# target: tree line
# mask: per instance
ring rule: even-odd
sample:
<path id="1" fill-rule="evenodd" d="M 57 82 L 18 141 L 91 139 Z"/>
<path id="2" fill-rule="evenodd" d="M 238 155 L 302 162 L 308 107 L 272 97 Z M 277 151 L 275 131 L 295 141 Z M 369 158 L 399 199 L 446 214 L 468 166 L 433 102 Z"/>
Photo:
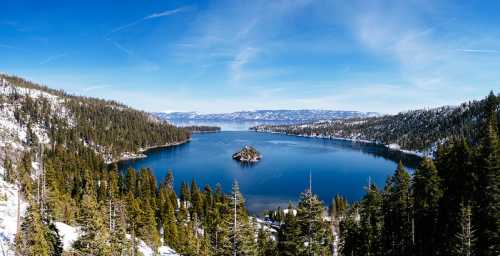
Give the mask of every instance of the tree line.
<path id="1" fill-rule="evenodd" d="M 370 184 L 363 199 L 353 204 L 339 215 L 338 220 L 340 232 L 340 253 L 344 255 L 500 255 L 500 145 L 498 141 L 497 115 L 498 107 L 498 99 L 491 93 L 485 102 L 480 133 L 480 143 L 473 146 L 462 136 L 453 139 L 439 148 L 435 160 L 424 159 L 416 170 L 413 176 L 409 175 L 401 163 L 392 176 L 388 178 L 384 188 L 380 190 L 375 184 Z"/>
<path id="2" fill-rule="evenodd" d="M 392 144 L 397 144 L 404 149 L 418 151 L 426 151 L 431 150 L 434 145 L 451 137 L 463 137 L 472 145 L 477 145 L 480 141 L 481 134 L 477 132 L 482 129 L 481 118 L 483 111 L 487 104 L 486 100 L 481 100 L 464 103 L 456 107 L 452 107 L 448 106 L 434 109 L 416 110 L 406 112 L 402 112 L 395 115 L 386 115 L 378 117 L 344 119 L 309 124 L 291 125 L 268 125 L 253 127 L 254 130 L 279 132 L 294 135 L 322 136 L 363 140 L 370 141 L 387 145 Z M 500 111 L 496 111 L 497 118 L 500 118 Z M 498 130 L 500 125 L 497 125 Z"/>

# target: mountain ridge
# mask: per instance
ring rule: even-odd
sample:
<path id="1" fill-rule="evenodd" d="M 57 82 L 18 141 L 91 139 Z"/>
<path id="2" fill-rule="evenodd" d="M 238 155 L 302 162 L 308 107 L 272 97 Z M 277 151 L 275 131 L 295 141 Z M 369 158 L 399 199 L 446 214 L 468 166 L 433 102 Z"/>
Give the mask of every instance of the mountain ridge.
<path id="1" fill-rule="evenodd" d="M 484 119 L 482 112 L 486 99 L 466 102 L 456 106 L 445 106 L 427 109 L 411 110 L 392 115 L 385 115 L 376 117 L 356 118 L 315 122 L 300 124 L 268 125 L 262 125 L 250 128 L 254 131 L 282 133 L 292 135 L 329 138 L 371 142 L 385 145 L 394 149 L 411 152 L 423 156 L 432 156 L 438 146 L 453 137 L 464 137 L 473 143 L 477 143 L 478 131 Z M 500 119 L 500 110 L 497 110 L 497 114 Z"/>
<path id="2" fill-rule="evenodd" d="M 239 111 L 226 113 L 208 114 L 202 114 L 195 112 L 172 112 L 168 113 L 164 112 L 152 112 L 153 115 L 163 120 L 170 121 L 168 120 L 210 121 L 287 121 L 302 122 L 326 120 L 355 118 L 366 117 L 380 116 L 380 114 L 375 112 L 346 111 L 342 110 L 303 109 L 297 110 L 279 109 L 277 110 L 265 110 L 243 111 Z"/>

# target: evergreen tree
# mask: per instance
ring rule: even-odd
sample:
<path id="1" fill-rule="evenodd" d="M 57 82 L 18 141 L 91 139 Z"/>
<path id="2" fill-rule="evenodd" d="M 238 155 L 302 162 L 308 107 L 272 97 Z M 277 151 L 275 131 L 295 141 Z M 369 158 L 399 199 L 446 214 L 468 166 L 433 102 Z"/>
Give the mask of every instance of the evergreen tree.
<path id="1" fill-rule="evenodd" d="M 340 195 L 337 194 L 332 200 L 329 209 L 329 213 L 332 218 L 336 219 L 342 216 L 348 208 L 348 204 L 346 199 Z"/>
<path id="2" fill-rule="evenodd" d="M 275 241 L 271 238 L 271 233 L 266 229 L 262 226 L 259 230 L 258 232 L 257 241 L 257 256 L 276 256 L 278 255 Z"/>
<path id="3" fill-rule="evenodd" d="M 411 254 L 412 248 L 412 237 L 413 233 L 412 226 L 412 218 L 411 214 L 412 210 L 412 205 L 410 191 L 410 177 L 400 161 L 393 176 L 388 178 L 384 191 L 383 209 L 384 215 L 383 242 L 383 251 L 388 255 L 407 255 Z"/>
<path id="4" fill-rule="evenodd" d="M 189 187 L 186 182 L 182 182 L 181 185 L 181 189 L 180 200 L 184 202 L 189 202 L 191 199 L 191 193 Z"/>
<path id="5" fill-rule="evenodd" d="M 127 225 L 128 223 L 127 230 L 131 237 L 131 247 L 132 255 L 137 255 L 137 236 L 140 224 L 141 218 L 143 212 L 139 204 L 138 200 L 134 198 L 132 192 L 128 192 L 127 200 Z"/>
<path id="6" fill-rule="evenodd" d="M 245 207 L 245 200 L 240 191 L 238 182 L 236 180 L 233 184 L 229 207 L 229 211 L 226 212 L 226 221 L 229 225 L 225 228 L 229 230 L 229 236 L 232 246 L 230 254 L 243 255 L 255 255 L 256 251 L 255 236 L 254 224 L 248 217 Z"/>
<path id="7" fill-rule="evenodd" d="M 8 157 L 7 153 L 5 153 L 4 156 L 5 156 L 3 165 L 4 169 L 4 178 L 6 182 L 13 182 L 14 178 L 14 171 L 13 167 L 12 162 Z"/>
<path id="8" fill-rule="evenodd" d="M 436 237 L 439 235 L 437 227 L 438 222 L 439 202 L 442 196 L 442 192 L 440 186 L 440 181 L 437 170 L 432 160 L 427 158 L 422 161 L 420 165 L 416 170 L 414 176 L 413 188 L 414 206 L 415 247 L 415 251 L 416 255 L 430 255 L 435 251 L 436 243 Z"/>
<path id="9" fill-rule="evenodd" d="M 469 205 L 464 205 L 462 204 L 460 216 L 460 231 L 456 235 L 454 240 L 454 246 L 453 255 L 462 256 L 472 256 L 476 255 L 476 251 L 475 244 L 476 243 L 475 230 L 472 224 L 472 207 Z"/>
<path id="10" fill-rule="evenodd" d="M 300 200 L 297 209 L 297 222 L 300 229 L 300 234 L 299 255 L 327 255 L 331 254 L 331 230 L 328 222 L 323 219 L 323 214 L 326 212 L 322 202 L 318 198 L 312 191 L 311 187 L 301 194 Z"/>
<path id="11" fill-rule="evenodd" d="M 46 239 L 46 232 L 40 213 L 38 206 L 34 202 L 30 202 L 29 206 L 26 211 L 25 216 L 22 222 L 20 231 L 16 235 L 16 252 L 18 255 L 35 256 L 46 256 L 51 255 L 51 249 L 49 243 Z"/>
<path id="12" fill-rule="evenodd" d="M 193 178 L 191 185 L 191 204 L 192 202 L 191 209 L 191 214 L 192 216 L 195 212 L 199 217 L 203 217 L 203 200 L 204 202 L 203 196 L 201 192 L 194 179 Z"/>
<path id="13" fill-rule="evenodd" d="M 437 229 L 436 244 L 433 248 L 441 255 L 452 255 L 454 250 L 453 239 L 460 230 L 460 221 L 461 203 L 471 204 L 478 195 L 478 176 L 477 169 L 473 163 L 473 153 L 467 142 L 462 138 L 450 141 L 448 145 L 441 147 L 438 151 L 436 165 L 441 182 L 442 196 L 439 202 L 439 209 Z"/>
<path id="14" fill-rule="evenodd" d="M 339 250 L 340 255 L 350 256 L 355 255 L 363 255 L 363 250 L 366 246 L 361 232 L 359 208 L 360 207 L 358 203 L 354 203 L 341 219 L 339 225 L 339 234 L 340 238 L 338 252 Z"/>
<path id="15" fill-rule="evenodd" d="M 107 255 L 111 254 L 109 246 L 109 233 L 96 200 L 95 191 L 94 193 L 92 179 L 88 171 L 87 170 L 85 176 L 87 182 L 81 204 L 81 215 L 79 221 L 82 233 L 78 239 L 74 243 L 73 247 L 77 253 L 85 255 Z"/>
<path id="16" fill-rule="evenodd" d="M 498 139 L 497 120 L 498 98 L 491 92 L 487 100 L 485 114 L 486 115 L 485 134 L 480 150 L 479 169 L 479 182 L 480 186 L 478 201 L 477 220 L 479 221 L 477 229 L 478 241 L 477 246 L 478 250 L 478 254 L 487 256 L 500 255 L 500 152 Z"/>
<path id="17" fill-rule="evenodd" d="M 277 247 L 280 255 L 287 256 L 298 255 L 300 250 L 302 241 L 300 240 L 301 232 L 300 227 L 295 216 L 293 207 L 290 204 L 288 207 L 288 213 L 284 217 L 283 223 L 280 227 L 278 231 L 278 243 Z"/>
<path id="18" fill-rule="evenodd" d="M 178 248 L 177 241 L 178 241 L 178 237 L 177 222 L 175 215 L 175 210 L 173 205 L 172 207 L 170 200 L 166 200 L 166 204 L 164 207 L 166 210 L 166 215 L 163 224 L 163 239 L 165 244 L 173 248 Z"/>
<path id="19" fill-rule="evenodd" d="M 382 196 L 374 184 L 369 184 L 366 195 L 362 200 L 360 206 L 360 221 L 359 226 L 361 247 L 360 245 L 359 250 L 360 254 L 365 255 L 383 255 L 382 250 L 382 239 L 381 235 L 383 227 Z"/>

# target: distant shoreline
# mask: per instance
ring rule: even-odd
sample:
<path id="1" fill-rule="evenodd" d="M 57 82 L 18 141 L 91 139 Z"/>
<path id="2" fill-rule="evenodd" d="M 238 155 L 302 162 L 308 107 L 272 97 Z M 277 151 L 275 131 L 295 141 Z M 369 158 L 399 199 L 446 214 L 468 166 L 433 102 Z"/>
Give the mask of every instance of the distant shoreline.
<path id="1" fill-rule="evenodd" d="M 124 152 L 123 152 L 121 157 L 120 158 L 106 163 L 108 165 L 125 161 L 137 159 L 146 158 L 147 156 L 145 153 L 151 150 L 155 149 L 171 147 L 180 145 L 185 144 L 191 141 L 191 138 L 185 140 L 177 142 L 169 143 L 161 145 L 150 146 L 148 147 L 139 149 L 136 153 Z"/>
<path id="2" fill-rule="evenodd" d="M 422 158 L 429 157 L 433 157 L 423 153 L 410 150 L 403 149 L 398 147 L 396 147 L 392 144 L 386 144 L 374 141 L 368 140 L 346 138 L 330 136 L 318 135 L 296 134 L 291 134 L 284 132 L 269 131 L 253 129 L 249 129 L 249 131 L 260 133 L 271 133 L 297 137 L 316 138 L 322 139 L 337 140 L 348 141 L 360 143 L 365 143 L 384 146 L 385 147 L 391 150 L 398 151 L 402 153 L 416 156 Z"/>

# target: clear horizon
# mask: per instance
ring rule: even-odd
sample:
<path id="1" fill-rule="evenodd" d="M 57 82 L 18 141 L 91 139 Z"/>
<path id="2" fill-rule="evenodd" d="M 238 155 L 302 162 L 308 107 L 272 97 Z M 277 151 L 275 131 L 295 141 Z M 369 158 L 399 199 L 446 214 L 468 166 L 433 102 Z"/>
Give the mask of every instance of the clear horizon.
<path id="1" fill-rule="evenodd" d="M 269 109 L 316 109 L 375 112 L 390 114 L 408 110 L 453 105 L 483 98 L 492 90 L 498 93 L 500 86 L 500 18 L 496 13 L 500 6 L 496 1 L 486 3 L 418 1 L 407 2 L 357 1 L 346 3 L 339 1 L 217 1 L 121 2 L 119 6 L 111 1 L 87 1 L 83 3 L 49 3 L 7 0 L 3 5 L 4 12 L 0 20 L 0 72 L 15 75 L 74 94 L 115 100 L 144 111 L 216 113 Z"/>

